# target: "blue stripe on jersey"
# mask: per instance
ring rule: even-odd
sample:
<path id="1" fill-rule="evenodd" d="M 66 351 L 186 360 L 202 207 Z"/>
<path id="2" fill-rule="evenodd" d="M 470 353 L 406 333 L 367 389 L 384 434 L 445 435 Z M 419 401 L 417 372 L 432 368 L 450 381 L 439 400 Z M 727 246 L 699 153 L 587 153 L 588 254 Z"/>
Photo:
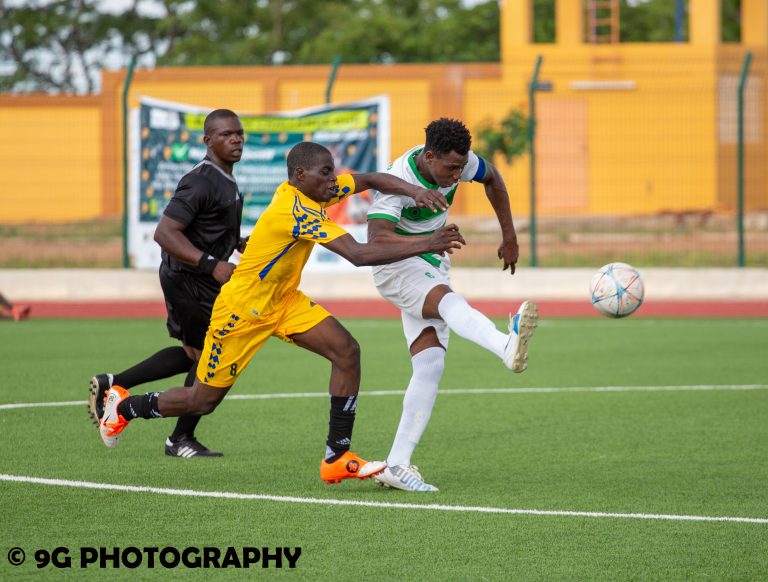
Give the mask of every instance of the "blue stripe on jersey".
<path id="1" fill-rule="evenodd" d="M 328 237 L 326 232 L 315 233 L 321 226 L 325 211 L 309 208 L 301 204 L 299 197 L 295 196 L 292 212 L 296 223 L 292 230 L 293 239 L 297 239 L 302 235 L 312 235 L 313 239 Z M 289 244 L 259 272 L 259 278 L 262 280 L 266 277 L 275 264 L 296 244 L 297 240 L 294 240 Z"/>
<path id="2" fill-rule="evenodd" d="M 318 239 L 327 238 L 327 233 L 321 230 L 324 220 L 327 216 L 323 210 L 318 211 L 301 205 L 297 196 L 294 202 L 293 211 L 293 215 L 296 222 L 292 231 L 292 235 L 295 239 L 301 236 L 310 236 L 314 239 Z"/>
<path id="3" fill-rule="evenodd" d="M 487 170 L 486 162 L 482 157 L 478 156 L 479 165 L 477 171 L 475 175 L 472 179 L 472 181 L 480 181 L 485 178 Z"/>
<path id="4" fill-rule="evenodd" d="M 262 281 L 265 278 L 277 261 L 295 245 L 297 241 L 293 241 L 288 245 L 271 261 L 259 272 L 259 277 Z"/>
<path id="5" fill-rule="evenodd" d="M 300 216 L 300 212 L 304 212 L 308 215 L 312 215 L 323 218 L 323 209 L 318 210 L 311 208 L 309 208 L 301 204 L 299 197 L 295 196 L 294 200 L 293 211 L 294 217 L 300 220 L 305 220 L 308 216 Z"/>
<path id="6" fill-rule="evenodd" d="M 337 183 L 334 196 L 330 199 L 333 200 L 334 198 L 338 198 L 340 199 L 347 195 L 351 192 L 351 188 L 348 186 L 343 187 L 345 188 L 340 188 Z"/>

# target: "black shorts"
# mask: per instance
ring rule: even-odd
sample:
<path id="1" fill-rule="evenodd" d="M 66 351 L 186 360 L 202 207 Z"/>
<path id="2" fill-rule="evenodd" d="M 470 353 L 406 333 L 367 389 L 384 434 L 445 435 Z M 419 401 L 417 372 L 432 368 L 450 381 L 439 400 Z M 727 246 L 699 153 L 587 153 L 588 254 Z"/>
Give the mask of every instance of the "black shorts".
<path id="1" fill-rule="evenodd" d="M 171 337 L 181 340 L 186 345 L 202 351 L 204 345 L 204 340 L 210 321 L 213 305 L 220 291 L 220 285 L 211 276 L 182 272 L 177 272 L 161 267 L 159 275 L 167 310 L 167 328 Z"/>

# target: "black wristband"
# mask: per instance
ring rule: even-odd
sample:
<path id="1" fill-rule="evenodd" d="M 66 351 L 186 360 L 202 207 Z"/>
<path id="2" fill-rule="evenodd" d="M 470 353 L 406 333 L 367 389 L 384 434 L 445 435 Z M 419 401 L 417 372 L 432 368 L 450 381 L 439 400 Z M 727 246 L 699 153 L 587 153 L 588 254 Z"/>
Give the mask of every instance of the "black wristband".
<path id="1" fill-rule="evenodd" d="M 219 261 L 218 259 L 204 252 L 203 254 L 198 262 L 198 268 L 204 273 L 211 275 Z"/>

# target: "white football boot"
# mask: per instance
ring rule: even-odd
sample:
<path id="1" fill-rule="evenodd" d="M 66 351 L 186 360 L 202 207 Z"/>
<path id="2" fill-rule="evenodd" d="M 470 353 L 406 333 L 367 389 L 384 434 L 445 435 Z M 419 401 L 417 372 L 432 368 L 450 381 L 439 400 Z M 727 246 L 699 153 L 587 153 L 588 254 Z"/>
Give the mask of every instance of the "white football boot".
<path id="1" fill-rule="evenodd" d="M 528 344 L 538 324 L 538 310 L 536 304 L 530 301 L 524 301 L 514 316 L 510 314 L 509 327 L 509 338 L 504 350 L 503 361 L 506 367 L 516 373 L 523 372 L 528 366 Z"/>
<path id="2" fill-rule="evenodd" d="M 399 465 L 395 466 L 388 466 L 384 471 L 373 477 L 382 487 L 414 492 L 437 492 L 440 490 L 432 484 L 425 483 L 416 466 L 412 465 Z"/>

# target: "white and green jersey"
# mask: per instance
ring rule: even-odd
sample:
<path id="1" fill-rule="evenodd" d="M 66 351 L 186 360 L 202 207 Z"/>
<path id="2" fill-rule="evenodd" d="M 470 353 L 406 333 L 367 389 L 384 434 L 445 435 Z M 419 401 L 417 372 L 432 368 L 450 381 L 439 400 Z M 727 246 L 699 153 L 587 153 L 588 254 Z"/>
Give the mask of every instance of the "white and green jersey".
<path id="1" fill-rule="evenodd" d="M 368 212 L 368 219 L 385 219 L 396 223 L 395 232 L 404 235 L 417 235 L 428 234 L 445 225 L 447 220 L 447 211 L 438 210 L 434 212 L 426 208 L 419 208 L 413 199 L 405 196 L 385 194 L 374 190 L 373 202 Z M 449 205 L 452 205 L 456 191 L 460 182 L 480 181 L 485 177 L 487 169 L 485 161 L 470 150 L 468 154 L 468 161 L 461 174 L 459 182 L 445 188 L 429 183 L 418 171 L 415 158 L 423 150 L 424 144 L 410 149 L 391 164 L 385 171 L 412 184 L 441 192 L 445 197 Z M 425 254 L 420 257 L 437 267 L 440 263 L 440 256 L 432 254 Z"/>

